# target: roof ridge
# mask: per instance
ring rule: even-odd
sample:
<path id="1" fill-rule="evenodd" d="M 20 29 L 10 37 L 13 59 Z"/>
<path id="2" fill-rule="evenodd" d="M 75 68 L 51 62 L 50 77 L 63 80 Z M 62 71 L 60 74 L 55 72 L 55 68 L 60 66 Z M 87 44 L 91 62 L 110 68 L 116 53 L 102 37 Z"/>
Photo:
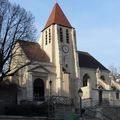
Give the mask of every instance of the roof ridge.
<path id="1" fill-rule="evenodd" d="M 84 67 L 82 66 L 86 67 L 91 68 L 97 68 L 98 67 L 103 70 L 108 70 L 105 66 L 94 57 L 89 53 L 87 52 L 82 51 L 78 51 L 79 59 L 79 63 L 80 67 Z"/>
<path id="2" fill-rule="evenodd" d="M 56 15 L 56 10 L 54 12 L 54 22 L 56 18 L 55 13 Z M 57 5 L 58 5 L 58 3 L 54 4 Z M 54 8 L 56 9 L 56 7 Z"/>
<path id="3" fill-rule="evenodd" d="M 34 41 L 30 41 L 22 40 L 18 40 L 15 42 L 22 42 L 31 43 L 38 44 L 38 43 Z"/>
<path id="4" fill-rule="evenodd" d="M 90 54 L 86 51 L 77 51 L 80 53 L 84 53 L 90 56 Z"/>

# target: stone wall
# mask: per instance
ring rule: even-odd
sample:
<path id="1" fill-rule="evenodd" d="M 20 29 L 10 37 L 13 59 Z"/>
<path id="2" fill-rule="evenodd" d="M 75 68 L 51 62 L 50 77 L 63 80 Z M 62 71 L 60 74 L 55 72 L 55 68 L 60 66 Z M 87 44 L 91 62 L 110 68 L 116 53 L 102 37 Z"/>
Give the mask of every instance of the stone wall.
<path id="1" fill-rule="evenodd" d="M 0 116 L 0 119 L 9 120 L 46 120 L 48 118 L 44 117 L 30 117 L 16 116 Z"/>
<path id="2" fill-rule="evenodd" d="M 7 87 L 3 88 L 0 87 L 0 115 L 4 114 L 5 112 L 5 108 L 11 105 L 15 105 L 17 101 L 17 96 L 16 91 L 17 93 L 16 89 L 10 88 Z"/>
<path id="3" fill-rule="evenodd" d="M 110 118 L 112 119 L 110 120 L 120 120 L 120 107 L 104 107 L 102 110 L 103 113 Z"/>
<path id="4" fill-rule="evenodd" d="M 90 117 L 93 118 L 97 118 L 95 119 L 99 118 L 101 120 L 120 120 L 120 107 L 110 106 L 103 107 L 105 106 L 103 106 L 99 107 L 101 106 L 97 107 L 86 108 L 85 115 L 85 117 L 89 116 L 90 119 Z"/>

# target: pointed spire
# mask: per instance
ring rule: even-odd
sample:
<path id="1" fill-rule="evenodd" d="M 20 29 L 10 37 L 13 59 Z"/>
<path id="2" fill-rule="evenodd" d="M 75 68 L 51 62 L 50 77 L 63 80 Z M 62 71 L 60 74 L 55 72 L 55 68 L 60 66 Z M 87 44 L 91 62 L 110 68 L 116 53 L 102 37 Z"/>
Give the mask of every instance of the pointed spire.
<path id="1" fill-rule="evenodd" d="M 44 28 L 45 29 L 51 25 L 54 24 L 56 24 L 71 28 L 72 28 L 72 27 L 68 20 L 64 14 L 62 10 L 58 4 L 59 3 L 56 3 L 50 15 L 46 24 Z"/>

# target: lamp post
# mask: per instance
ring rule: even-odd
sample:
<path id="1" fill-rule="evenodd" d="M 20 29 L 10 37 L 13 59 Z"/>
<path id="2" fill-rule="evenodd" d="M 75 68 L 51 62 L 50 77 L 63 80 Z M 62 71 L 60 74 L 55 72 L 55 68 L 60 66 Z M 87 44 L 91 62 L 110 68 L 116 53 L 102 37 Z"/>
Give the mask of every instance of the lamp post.
<path id="1" fill-rule="evenodd" d="M 2 72 L 2 53 L 0 48 L 0 80 L 1 82 Z M 1 49 L 1 45 L 2 45 L 0 42 L 0 47 Z"/>
<path id="2" fill-rule="evenodd" d="M 52 81 L 50 79 L 49 83 L 50 87 L 50 98 L 52 95 Z"/>
<path id="3" fill-rule="evenodd" d="M 54 110 L 53 107 L 54 109 L 52 98 L 52 81 L 50 79 L 49 83 L 50 87 L 50 92 L 49 90 L 50 94 L 49 92 L 50 96 L 50 98 L 48 104 L 48 115 L 50 118 L 53 117 Z"/>
<path id="4" fill-rule="evenodd" d="M 98 87 L 99 95 L 99 105 L 103 104 L 102 103 L 102 97 L 103 87 L 101 86 Z"/>
<path id="5" fill-rule="evenodd" d="M 82 117 L 82 100 L 83 92 L 81 88 L 79 88 L 78 93 L 78 94 L 80 98 L 80 117 Z"/>

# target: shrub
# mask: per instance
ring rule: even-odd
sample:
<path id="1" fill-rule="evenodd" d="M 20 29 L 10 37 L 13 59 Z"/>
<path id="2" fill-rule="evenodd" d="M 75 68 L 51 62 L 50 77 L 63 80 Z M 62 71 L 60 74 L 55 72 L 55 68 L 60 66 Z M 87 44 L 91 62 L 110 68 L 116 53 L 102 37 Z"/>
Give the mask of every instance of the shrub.
<path id="1" fill-rule="evenodd" d="M 5 112 L 6 115 L 13 115 L 28 116 L 47 116 L 48 112 L 48 108 L 46 103 L 42 103 L 44 104 L 38 105 L 30 104 L 18 105 L 6 107 Z"/>

